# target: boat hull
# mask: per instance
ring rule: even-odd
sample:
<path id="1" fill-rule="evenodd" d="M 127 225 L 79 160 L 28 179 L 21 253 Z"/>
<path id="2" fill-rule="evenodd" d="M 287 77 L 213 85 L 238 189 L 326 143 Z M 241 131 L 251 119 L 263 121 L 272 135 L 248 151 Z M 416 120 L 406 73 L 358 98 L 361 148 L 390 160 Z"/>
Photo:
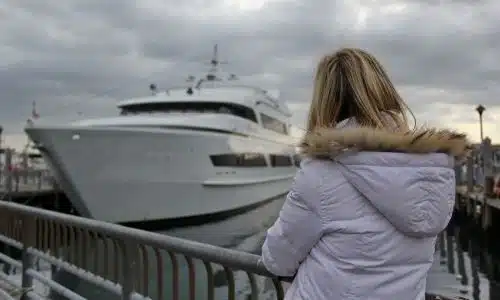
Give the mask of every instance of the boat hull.
<path id="1" fill-rule="evenodd" d="M 61 187 L 81 216 L 117 223 L 134 224 L 149 222 L 160 226 L 162 222 L 168 223 L 173 220 L 185 220 L 187 226 L 195 217 L 209 219 L 214 216 L 226 217 L 231 213 L 237 213 L 284 195 L 288 190 L 296 170 L 295 166 L 289 167 L 214 167 L 210 159 L 210 154 L 259 152 L 265 149 L 267 153 L 292 153 L 289 145 L 285 145 L 268 140 L 234 134 L 210 133 L 193 130 L 164 129 L 100 128 L 31 128 L 26 130 L 31 139 L 41 145 L 41 151 L 55 175 Z"/>

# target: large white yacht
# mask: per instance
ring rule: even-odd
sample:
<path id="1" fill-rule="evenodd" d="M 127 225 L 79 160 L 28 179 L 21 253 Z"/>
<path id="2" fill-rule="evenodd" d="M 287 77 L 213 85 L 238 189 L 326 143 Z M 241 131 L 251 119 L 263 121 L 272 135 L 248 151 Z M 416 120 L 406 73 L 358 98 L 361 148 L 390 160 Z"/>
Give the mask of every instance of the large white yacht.
<path id="1" fill-rule="evenodd" d="M 190 76 L 187 86 L 160 91 L 155 85 L 149 86 L 153 95 L 118 102 L 119 116 L 83 120 L 62 126 L 45 126 L 33 124 L 25 129 L 27 134 L 38 146 L 63 190 L 81 216 L 138 227 L 154 229 L 205 222 L 243 212 L 282 196 L 287 192 L 293 179 L 298 161 L 295 155 L 294 140 L 289 134 L 291 114 L 286 105 L 279 100 L 279 92 L 238 84 L 237 76 L 220 71 L 216 45 L 210 71 L 200 76 Z"/>

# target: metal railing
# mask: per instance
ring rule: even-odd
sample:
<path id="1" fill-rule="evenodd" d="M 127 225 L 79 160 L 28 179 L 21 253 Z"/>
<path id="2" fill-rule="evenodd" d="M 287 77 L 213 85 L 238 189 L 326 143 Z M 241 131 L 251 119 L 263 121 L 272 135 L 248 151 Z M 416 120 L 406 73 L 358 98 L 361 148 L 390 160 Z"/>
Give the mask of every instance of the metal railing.
<path id="1" fill-rule="evenodd" d="M 105 222 L 68 215 L 4 201 L 0 201 L 0 243 L 17 250 L 20 255 L 20 261 L 0 251 L 0 262 L 10 266 L 21 271 L 22 278 L 19 283 L 11 279 L 5 271 L 0 273 L 0 281 L 15 286 L 22 299 L 45 299 L 33 289 L 35 279 L 46 286 L 52 291 L 69 299 L 87 299 L 39 271 L 40 260 L 52 265 L 52 270 L 61 270 L 123 299 L 199 299 L 199 274 L 204 273 L 202 299 L 216 300 L 217 274 L 224 274 L 227 286 L 223 299 L 236 299 L 237 292 L 235 274 L 244 275 L 250 294 L 245 299 L 258 300 L 263 292 L 271 292 L 273 297 L 268 299 L 284 299 L 283 282 L 290 282 L 292 278 L 279 278 L 268 272 L 259 260 L 259 256 L 251 254 L 155 233 L 133 229 Z M 4 291 L 0 287 L 0 298 L 5 299 L 15 299 Z M 269 285 L 258 284 L 259 278 L 272 282 L 272 290 Z M 426 299 L 446 299 L 427 294 Z M 187 273 L 181 272 L 181 264 L 186 267 Z"/>
<path id="2" fill-rule="evenodd" d="M 55 182 L 48 169 L 36 169 L 29 166 L 26 159 L 21 165 L 23 167 L 16 166 L 13 162 L 14 151 L 11 149 L 6 149 L 4 152 L 4 156 L 3 163 L 0 163 L 0 192 L 6 195 L 18 192 L 33 192 L 53 189 Z M 28 159 L 25 155 L 24 158 Z"/>
<path id="3" fill-rule="evenodd" d="M 100 288 L 117 295 L 121 295 L 121 299 L 166 299 L 179 300 L 181 293 L 181 280 L 187 283 L 187 296 L 181 299 L 196 299 L 197 266 L 203 265 L 206 281 L 206 299 L 215 299 L 215 272 L 217 268 L 224 273 L 227 281 L 227 299 L 236 299 L 235 271 L 246 272 L 251 290 L 250 299 L 258 299 L 259 293 L 255 275 L 265 276 L 271 279 L 278 299 L 283 299 L 284 292 L 281 280 L 269 273 L 259 261 L 259 256 L 247 253 L 145 231 L 133 229 L 109 223 L 67 215 L 17 204 L 0 201 L 0 241 L 21 251 L 21 261 L 16 261 L 4 254 L 0 254 L 0 260 L 22 270 L 22 280 L 20 288 L 26 291 L 24 299 L 40 299 L 39 295 L 32 291 L 33 279 L 40 281 L 54 291 L 71 299 L 86 299 L 49 278 L 44 278 L 35 266 L 34 261 L 41 259 Z M 184 281 L 179 270 L 182 258 L 187 266 L 187 277 Z M 170 261 L 170 281 L 165 283 L 166 271 L 165 264 L 166 260 Z M 9 279 L 5 276 L 1 276 L 4 281 Z"/>
<path id="4" fill-rule="evenodd" d="M 0 191 L 7 193 L 17 192 L 32 191 L 38 191 L 46 189 L 52 189 L 54 184 L 53 179 L 48 170 L 33 170 L 27 169 L 25 170 L 0 170 Z"/>

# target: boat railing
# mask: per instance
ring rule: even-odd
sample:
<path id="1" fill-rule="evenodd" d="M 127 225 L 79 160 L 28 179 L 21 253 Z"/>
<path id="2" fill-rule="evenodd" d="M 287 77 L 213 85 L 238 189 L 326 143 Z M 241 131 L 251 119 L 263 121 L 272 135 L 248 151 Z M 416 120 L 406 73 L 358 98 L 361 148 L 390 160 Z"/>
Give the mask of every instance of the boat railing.
<path id="1" fill-rule="evenodd" d="M 0 190 L 5 195 L 18 192 L 31 192 L 54 189 L 55 185 L 54 179 L 48 169 L 44 169 L 29 167 L 26 163 L 24 164 L 17 165 L 13 163 L 13 157 L 14 153 L 10 148 L 5 151 L 4 161 L 0 165 Z M 0 199 L 4 199 L 1 196 Z"/>
<path id="2" fill-rule="evenodd" d="M 72 275 L 98 289 L 122 299 L 209 299 L 236 299 L 242 280 L 247 292 L 245 299 L 284 299 L 284 282 L 290 282 L 292 278 L 279 278 L 268 272 L 256 255 L 156 233 L 139 230 L 105 222 L 69 215 L 4 201 L 0 201 L 0 244 L 4 248 L 0 253 L 0 263 L 3 263 L 3 273 L 0 269 L 0 296 L 6 299 L 14 299 L 13 294 L 21 295 L 21 299 L 44 299 L 49 296 L 34 288 L 34 282 L 38 281 L 53 293 L 59 294 L 68 299 L 85 299 L 85 297 L 57 282 L 53 276 L 47 276 L 44 272 L 50 269 L 52 274 L 63 272 Z M 13 287 L 8 293 L 1 287 L 6 285 Z M 19 280 L 13 279 L 12 270 L 16 270 Z M 425 299 L 446 299 L 429 297 Z"/>
<path id="3" fill-rule="evenodd" d="M 11 192 L 34 191 L 40 191 L 46 189 L 51 189 L 55 183 L 53 182 L 53 178 L 48 170 L 40 169 L 15 169 L 11 170 L 0 170 L 0 187 L 3 187 L 3 191 L 7 193 Z"/>

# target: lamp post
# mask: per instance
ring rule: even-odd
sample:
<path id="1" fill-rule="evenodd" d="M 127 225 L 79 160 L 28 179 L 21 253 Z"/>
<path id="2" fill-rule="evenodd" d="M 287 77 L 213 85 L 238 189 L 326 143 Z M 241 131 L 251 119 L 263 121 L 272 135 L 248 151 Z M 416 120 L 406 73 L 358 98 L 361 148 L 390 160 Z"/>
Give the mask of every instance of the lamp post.
<path id="1" fill-rule="evenodd" d="M 478 168 L 477 170 L 483 174 L 478 174 L 477 179 L 482 180 L 483 182 L 482 182 L 484 185 L 484 146 L 483 127 L 483 114 L 486 108 L 482 105 L 478 105 L 475 110 L 477 111 L 479 115 L 480 131 L 480 149 L 478 155 Z"/>
<path id="2" fill-rule="evenodd" d="M 476 108 L 476 112 L 477 111 L 479 115 L 480 129 L 480 138 L 481 144 L 483 141 L 483 114 L 486 109 L 484 106 L 480 105 L 479 104 Z"/>
<path id="3" fill-rule="evenodd" d="M 0 184 L 2 184 L 2 176 L 4 172 L 4 168 L 2 156 L 6 155 L 5 154 L 2 148 L 3 147 L 2 140 L 3 128 L 4 127 L 0 126 Z"/>

